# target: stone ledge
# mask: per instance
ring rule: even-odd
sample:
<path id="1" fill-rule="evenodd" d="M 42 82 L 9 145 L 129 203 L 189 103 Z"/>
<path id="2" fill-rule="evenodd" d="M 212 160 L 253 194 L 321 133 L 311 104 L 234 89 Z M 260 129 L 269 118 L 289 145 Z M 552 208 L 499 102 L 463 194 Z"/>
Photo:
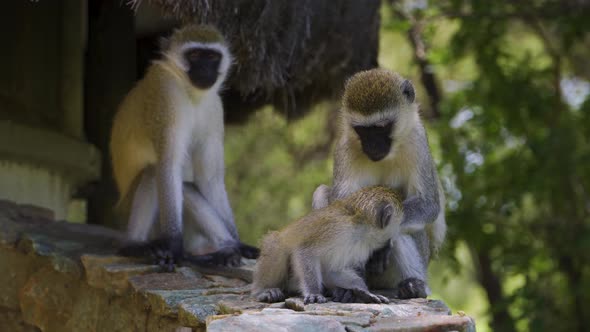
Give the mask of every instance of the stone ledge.
<path id="1" fill-rule="evenodd" d="M 268 304 L 256 302 L 250 295 L 249 281 L 254 260 L 244 260 L 244 267 L 223 269 L 219 271 L 188 266 L 178 267 L 174 273 L 159 273 L 156 266 L 144 264 L 136 260 L 115 256 L 115 245 L 123 236 L 118 232 L 98 226 L 73 224 L 49 220 L 46 213 L 33 213 L 36 209 L 4 201 L 0 205 L 0 270 L 6 272 L 0 275 L 0 326 L 9 327 L 11 331 L 162 331 L 272 331 L 276 330 L 301 331 L 475 331 L 474 321 L 463 315 L 450 315 L 449 309 L 440 301 L 419 299 L 411 300 L 394 300 L 388 305 L 334 303 L 303 305 L 301 298 L 291 298 L 282 303 Z"/>

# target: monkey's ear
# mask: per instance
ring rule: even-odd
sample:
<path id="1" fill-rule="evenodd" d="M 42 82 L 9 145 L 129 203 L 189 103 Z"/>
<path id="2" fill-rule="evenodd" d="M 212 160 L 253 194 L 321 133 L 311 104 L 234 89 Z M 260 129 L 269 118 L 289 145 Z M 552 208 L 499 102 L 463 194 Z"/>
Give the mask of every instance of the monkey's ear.
<path id="1" fill-rule="evenodd" d="M 378 226 L 383 229 L 387 227 L 389 224 L 393 215 L 394 210 L 391 204 L 387 203 L 383 203 L 378 214 L 377 219 Z"/>
<path id="2" fill-rule="evenodd" d="M 407 99 L 410 103 L 414 102 L 415 98 L 415 92 L 414 88 L 412 84 L 409 80 L 405 80 L 401 85 L 401 89 L 402 93 Z"/>

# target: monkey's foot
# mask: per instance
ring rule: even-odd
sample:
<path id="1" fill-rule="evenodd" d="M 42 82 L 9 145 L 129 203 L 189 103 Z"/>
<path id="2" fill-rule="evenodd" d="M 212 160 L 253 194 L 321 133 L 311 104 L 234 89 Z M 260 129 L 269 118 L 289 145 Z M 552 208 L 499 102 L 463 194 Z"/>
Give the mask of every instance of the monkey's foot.
<path id="1" fill-rule="evenodd" d="M 280 288 L 272 288 L 271 289 L 267 289 L 265 290 L 257 296 L 257 300 L 260 302 L 274 303 L 275 302 L 281 302 L 285 300 L 285 296 Z"/>
<path id="2" fill-rule="evenodd" d="M 381 295 L 370 293 L 369 291 L 360 289 L 357 288 L 352 290 L 355 296 L 359 301 L 359 302 L 368 303 L 376 303 L 381 304 L 381 303 L 385 304 L 389 303 L 389 299 Z"/>
<path id="3" fill-rule="evenodd" d="M 428 287 L 425 281 L 415 278 L 408 278 L 398 283 L 398 298 L 401 299 L 422 298 L 426 298 L 428 295 Z"/>
<path id="4" fill-rule="evenodd" d="M 353 289 L 337 288 L 332 291 L 332 301 L 336 302 L 347 303 L 381 303 L 385 304 L 389 303 L 389 299 L 383 296 L 376 294 L 370 293 L 369 291 L 358 289 Z"/>
<path id="5" fill-rule="evenodd" d="M 124 246 L 119 249 L 118 253 L 123 256 L 142 257 L 148 257 L 165 272 L 170 272 L 174 270 L 175 264 L 179 262 L 182 256 L 182 247 L 177 245 L 172 245 L 170 240 L 159 239 L 146 243 L 135 243 Z"/>
<path id="6" fill-rule="evenodd" d="M 336 302 L 347 303 L 352 303 L 356 302 L 355 299 L 354 292 L 350 289 L 340 288 L 336 288 L 332 290 L 332 301 Z"/>
<path id="7" fill-rule="evenodd" d="M 221 266 L 236 267 L 241 265 L 241 260 L 242 254 L 239 246 L 234 247 L 226 247 L 212 253 L 203 255 L 187 255 L 183 258 L 188 261 L 198 265 L 210 265 Z"/>
<path id="8" fill-rule="evenodd" d="M 390 242 L 385 246 L 375 251 L 371 256 L 369 260 L 366 265 L 367 272 L 375 274 L 382 274 L 386 269 L 389 264 L 390 259 L 392 250 Z"/>
<path id="9" fill-rule="evenodd" d="M 258 258 L 260 253 L 260 249 L 243 243 L 240 243 L 240 247 L 239 248 L 242 256 L 246 258 L 252 259 L 256 259 Z"/>
<path id="10" fill-rule="evenodd" d="M 327 301 L 327 300 L 323 295 L 319 294 L 310 294 L 305 296 L 304 297 L 304 304 L 317 303 L 326 303 Z"/>

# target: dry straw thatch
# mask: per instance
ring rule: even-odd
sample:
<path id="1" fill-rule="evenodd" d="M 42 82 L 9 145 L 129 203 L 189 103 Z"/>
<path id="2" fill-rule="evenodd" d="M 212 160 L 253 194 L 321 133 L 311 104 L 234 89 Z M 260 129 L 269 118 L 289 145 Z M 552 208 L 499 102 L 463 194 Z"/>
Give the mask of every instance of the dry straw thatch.
<path id="1" fill-rule="evenodd" d="M 230 117 L 238 117 L 257 107 L 270 103 L 282 111 L 290 118 L 302 115 L 313 104 L 323 99 L 338 96 L 346 79 L 357 71 L 375 67 L 377 63 L 380 0 L 131 0 L 131 6 L 140 6 L 142 1 L 155 5 L 165 15 L 174 17 L 185 23 L 194 22 L 211 24 L 219 28 L 230 43 L 236 62 L 224 98 Z"/>

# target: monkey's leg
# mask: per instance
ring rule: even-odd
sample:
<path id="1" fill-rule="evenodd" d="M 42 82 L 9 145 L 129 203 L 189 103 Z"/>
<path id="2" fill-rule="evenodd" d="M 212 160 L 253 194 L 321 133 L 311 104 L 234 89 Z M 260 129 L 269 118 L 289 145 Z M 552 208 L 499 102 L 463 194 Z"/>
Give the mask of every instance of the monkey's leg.
<path id="1" fill-rule="evenodd" d="M 260 252 L 258 248 L 236 241 L 225 226 L 220 217 L 214 209 L 193 184 L 184 183 L 185 207 L 185 222 L 188 227 L 193 226 L 200 231 L 200 236 L 204 236 L 209 247 L 219 249 L 215 252 L 210 254 L 189 258 L 193 263 L 232 266 L 237 266 L 241 264 L 241 257 L 252 258 L 258 258 Z M 202 250 L 202 245 L 197 242 L 195 247 L 193 243 L 188 243 L 189 251 L 198 252 Z"/>
<path id="2" fill-rule="evenodd" d="M 323 303 L 327 302 L 326 298 L 322 295 L 322 280 L 320 264 L 314 253 L 309 250 L 303 249 L 299 249 L 294 252 L 292 258 L 294 266 L 294 271 L 300 282 L 300 289 L 304 297 L 304 304 L 315 303 Z"/>
<path id="3" fill-rule="evenodd" d="M 238 266 L 241 262 L 241 254 L 239 245 L 225 225 L 218 214 L 213 207 L 197 189 L 193 184 L 185 183 L 183 186 L 185 223 L 191 223 L 200 232 L 217 251 L 210 254 L 195 256 L 191 257 L 187 256 L 188 260 L 198 264 L 206 264 L 232 266 Z M 187 251 L 196 252 L 202 251 L 203 248 L 194 247 L 194 244 L 189 242 L 187 245 Z"/>
<path id="4" fill-rule="evenodd" d="M 224 173 L 225 169 L 223 157 L 223 137 L 218 134 L 213 135 L 193 150 L 193 169 L 195 181 L 199 192 L 210 207 L 218 216 L 217 221 L 220 225 L 224 225 L 234 241 L 234 245 L 245 258 L 257 258 L 259 254 L 258 248 L 241 243 L 236 228 L 232 211 L 225 187 L 224 178 Z"/>
<path id="5" fill-rule="evenodd" d="M 235 224 L 233 214 L 225 188 L 224 175 L 225 171 L 223 149 L 223 137 L 220 135 L 211 135 L 206 141 L 196 147 L 192 153 L 192 158 L 194 177 L 198 190 L 211 207 L 219 216 L 222 223 L 236 243 L 239 243 L 239 238 Z"/>
<path id="6" fill-rule="evenodd" d="M 324 184 L 320 184 L 316 189 L 313 194 L 312 205 L 312 209 L 315 209 L 314 210 L 323 208 L 329 205 L 329 199 L 331 188 Z"/>
<path id="7" fill-rule="evenodd" d="M 353 269 L 347 269 L 342 271 L 335 271 L 329 272 L 326 278 L 326 284 L 332 291 L 333 301 L 347 303 L 355 302 L 368 303 L 389 303 L 389 299 L 381 295 L 370 293 L 366 284 L 362 277 Z"/>
<path id="8" fill-rule="evenodd" d="M 134 242 L 143 242 L 147 241 L 150 232 L 157 218 L 158 207 L 156 183 L 155 178 L 155 170 L 153 166 L 147 166 L 140 174 L 140 180 L 134 192 L 133 197 L 127 230 L 127 240 Z"/>
<path id="9" fill-rule="evenodd" d="M 428 257 L 422 257 L 423 250 L 419 249 L 427 244 L 427 238 L 421 238 L 425 241 L 420 240 L 419 234 L 425 236 L 425 232 L 420 232 L 414 236 L 405 234 L 400 236 L 393 241 L 392 253 L 390 265 L 384 273 L 379 275 L 373 274 L 367 274 L 370 287 L 378 289 L 387 288 L 397 288 L 398 292 L 398 297 L 403 299 L 410 298 L 425 298 L 430 294 L 430 290 L 427 284 L 427 267 Z"/>

